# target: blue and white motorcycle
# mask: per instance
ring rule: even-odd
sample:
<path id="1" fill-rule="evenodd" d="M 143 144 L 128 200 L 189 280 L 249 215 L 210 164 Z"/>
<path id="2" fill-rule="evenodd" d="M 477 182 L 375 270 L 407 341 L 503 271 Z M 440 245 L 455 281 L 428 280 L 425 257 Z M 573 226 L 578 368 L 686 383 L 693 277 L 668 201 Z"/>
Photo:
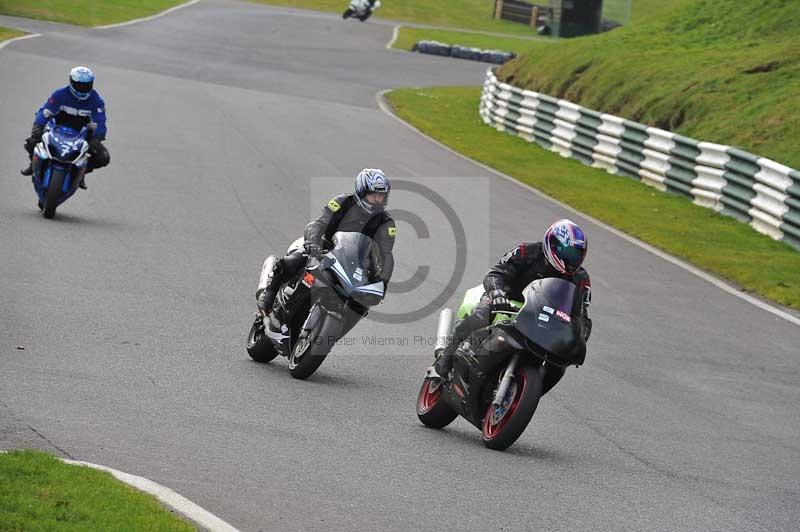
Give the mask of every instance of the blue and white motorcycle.
<path id="1" fill-rule="evenodd" d="M 45 218 L 53 218 L 57 207 L 64 202 L 75 193 L 86 171 L 89 157 L 88 128 L 84 127 L 79 131 L 56 123 L 52 118 L 46 126 L 41 142 L 34 149 L 32 161 L 32 181 L 39 199 L 38 204 Z"/>

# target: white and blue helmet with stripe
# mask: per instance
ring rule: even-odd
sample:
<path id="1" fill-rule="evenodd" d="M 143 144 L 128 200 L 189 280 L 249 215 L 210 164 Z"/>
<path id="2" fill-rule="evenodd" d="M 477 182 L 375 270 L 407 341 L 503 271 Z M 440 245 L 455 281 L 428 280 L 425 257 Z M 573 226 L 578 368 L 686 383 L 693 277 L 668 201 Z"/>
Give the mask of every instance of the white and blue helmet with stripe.
<path id="1" fill-rule="evenodd" d="M 354 190 L 357 203 L 363 210 L 369 214 L 374 214 L 382 212 L 388 204 L 388 198 L 391 186 L 388 179 L 381 169 L 364 168 L 356 178 Z M 378 193 L 378 198 L 368 199 L 368 195 Z"/>
<path id="2" fill-rule="evenodd" d="M 82 66 L 76 66 L 70 72 L 70 90 L 74 96 L 80 100 L 85 100 L 89 98 L 91 94 L 95 77 L 93 73 L 89 68 Z"/>

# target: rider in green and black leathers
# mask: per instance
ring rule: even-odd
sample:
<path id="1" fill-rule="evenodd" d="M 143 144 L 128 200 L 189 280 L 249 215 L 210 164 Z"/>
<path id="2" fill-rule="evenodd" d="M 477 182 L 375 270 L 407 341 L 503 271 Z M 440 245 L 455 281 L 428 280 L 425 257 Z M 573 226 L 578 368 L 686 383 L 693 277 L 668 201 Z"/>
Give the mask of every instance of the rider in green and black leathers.
<path id="1" fill-rule="evenodd" d="M 588 340 L 591 330 L 591 321 L 588 316 L 588 307 L 591 301 L 591 286 L 589 274 L 581 265 L 587 250 L 587 241 L 582 229 L 569 220 L 559 220 L 549 227 L 542 242 L 523 243 L 506 253 L 484 278 L 483 285 L 486 291 L 472 313 L 456 324 L 452 343 L 447 346 L 434 364 L 436 374 L 446 378 L 452 367 L 453 356 L 459 345 L 471 334 L 481 328 L 489 326 L 492 320 L 492 312 L 498 310 L 511 310 L 509 300 L 522 301 L 524 288 L 534 280 L 552 277 L 566 279 L 578 286 L 580 299 L 583 303 L 582 324 L 584 339 Z M 563 376 L 565 369 L 547 363 L 543 387 L 543 394 L 550 390 Z"/>
<path id="2" fill-rule="evenodd" d="M 386 210 L 390 188 L 389 180 L 380 169 L 364 169 L 357 176 L 353 193 L 339 195 L 333 198 L 326 204 L 320 217 L 310 222 L 305 228 L 303 248 L 288 254 L 277 262 L 270 282 L 258 297 L 258 307 L 266 313 L 270 313 L 277 292 L 284 283 L 299 275 L 305 267 L 308 257 L 319 259 L 325 250 L 330 246 L 331 239 L 337 231 L 364 233 L 376 242 L 377 252 L 373 258 L 374 275 L 387 285 L 391 277 L 394 265 L 392 250 L 394 245 L 396 231 L 395 222 Z"/>

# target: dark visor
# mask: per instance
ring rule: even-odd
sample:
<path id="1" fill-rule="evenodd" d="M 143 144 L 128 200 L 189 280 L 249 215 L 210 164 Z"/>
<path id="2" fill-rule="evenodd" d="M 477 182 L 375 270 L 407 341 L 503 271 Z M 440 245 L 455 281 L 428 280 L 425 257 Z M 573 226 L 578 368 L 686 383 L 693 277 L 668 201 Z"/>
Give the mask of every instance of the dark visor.
<path id="1" fill-rule="evenodd" d="M 93 82 L 79 82 L 74 80 L 70 82 L 72 86 L 77 92 L 83 93 L 87 93 L 91 91 L 93 87 Z"/>
<path id="2" fill-rule="evenodd" d="M 557 253 L 564 263 L 568 271 L 574 271 L 582 264 L 585 254 L 585 249 L 581 249 L 570 246 L 559 246 Z"/>

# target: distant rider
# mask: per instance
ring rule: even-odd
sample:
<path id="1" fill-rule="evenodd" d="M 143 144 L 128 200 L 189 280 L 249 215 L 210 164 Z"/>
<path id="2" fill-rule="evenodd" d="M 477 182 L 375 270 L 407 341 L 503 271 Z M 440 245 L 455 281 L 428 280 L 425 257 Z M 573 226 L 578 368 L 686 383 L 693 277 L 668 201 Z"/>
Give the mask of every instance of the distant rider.
<path id="1" fill-rule="evenodd" d="M 336 231 L 359 232 L 371 237 L 376 244 L 379 252 L 374 274 L 387 285 L 391 277 L 394 265 L 392 250 L 394 245 L 396 230 L 394 220 L 385 209 L 388 203 L 390 182 L 381 169 L 367 169 L 361 171 L 356 178 L 353 193 L 339 195 L 333 198 L 324 206 L 322 215 L 308 224 L 305 229 L 303 248 L 288 254 L 277 262 L 265 290 L 261 292 L 258 298 L 258 307 L 267 314 L 271 312 L 276 294 L 282 285 L 302 272 L 309 257 L 319 259 L 330 246 L 331 239 Z"/>
<path id="2" fill-rule="evenodd" d="M 102 142 L 106 137 L 106 113 L 104 101 L 93 88 L 95 76 L 88 67 L 78 66 L 70 70 L 69 85 L 53 92 L 36 114 L 30 137 L 25 142 L 24 147 L 32 161 L 35 146 L 41 141 L 47 122 L 54 116 L 57 124 L 62 125 L 78 130 L 85 126 L 89 126 L 90 134 L 88 138 L 90 155 L 86 173 L 110 164 L 110 154 Z M 32 176 L 32 163 L 20 172 L 26 176 Z M 80 184 L 81 189 L 87 189 L 84 179 Z"/>
<path id="3" fill-rule="evenodd" d="M 591 302 L 591 284 L 588 272 L 581 267 L 588 249 L 585 233 L 578 225 L 566 219 L 555 221 L 546 231 L 542 242 L 527 242 L 519 245 L 505 254 L 496 265 L 489 270 L 483 281 L 485 292 L 474 311 L 456 324 L 453 340 L 442 352 L 433 367 L 436 374 L 446 379 L 452 367 L 453 357 L 460 344 L 472 333 L 491 324 L 493 311 L 511 310 L 510 300 L 523 301 L 522 290 L 534 280 L 554 277 L 568 280 L 578 287 L 583 305 L 582 311 L 584 339 L 588 340 L 591 330 L 592 323 L 588 316 L 588 308 Z M 564 374 L 565 369 L 547 363 L 543 393 L 552 388 Z"/>

